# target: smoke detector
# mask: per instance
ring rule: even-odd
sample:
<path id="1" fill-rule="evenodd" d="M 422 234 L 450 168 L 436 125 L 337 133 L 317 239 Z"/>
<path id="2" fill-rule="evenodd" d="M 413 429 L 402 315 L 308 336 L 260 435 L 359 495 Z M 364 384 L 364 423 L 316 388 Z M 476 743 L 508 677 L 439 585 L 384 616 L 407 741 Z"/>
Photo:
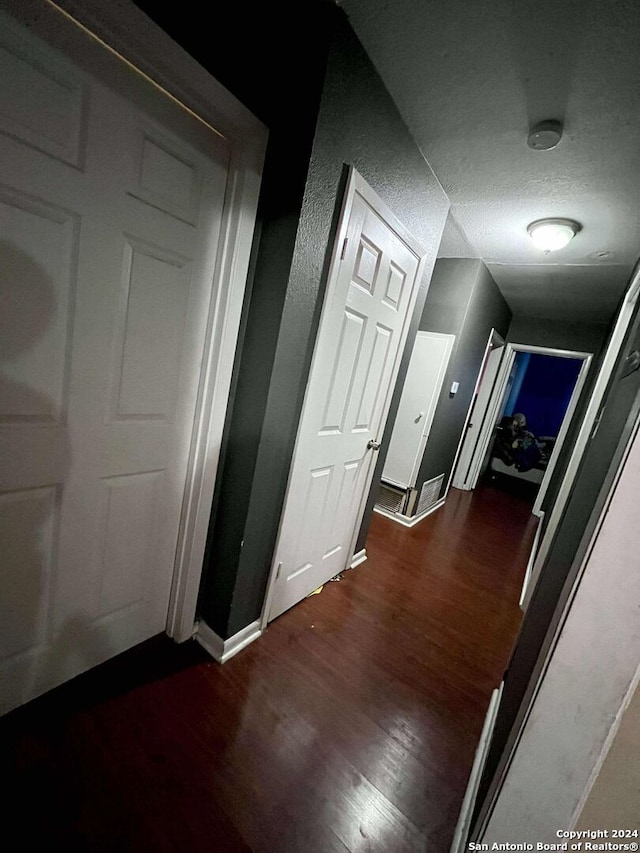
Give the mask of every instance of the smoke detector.
<path id="1" fill-rule="evenodd" d="M 527 144 L 531 149 L 541 151 L 550 150 L 556 147 L 562 138 L 563 130 L 563 126 L 561 122 L 556 120 L 547 120 L 539 123 L 530 129 Z"/>

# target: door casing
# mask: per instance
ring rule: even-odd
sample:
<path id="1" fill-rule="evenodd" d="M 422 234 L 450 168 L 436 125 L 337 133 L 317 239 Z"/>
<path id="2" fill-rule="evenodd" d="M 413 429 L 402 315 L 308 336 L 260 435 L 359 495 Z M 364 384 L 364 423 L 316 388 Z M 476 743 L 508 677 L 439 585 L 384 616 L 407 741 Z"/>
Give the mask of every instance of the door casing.
<path id="1" fill-rule="evenodd" d="M 583 361 L 569 404 L 562 423 L 550 462 L 540 487 L 539 498 L 534 506 L 534 514 L 540 515 L 540 504 L 556 462 L 583 387 L 593 355 L 586 352 L 533 346 L 525 344 L 507 343 L 491 397 L 488 402 L 487 412 L 467 479 L 467 487 L 471 489 L 475 488 L 494 428 L 503 405 L 508 379 L 517 352 L 526 352 L 562 358 L 569 358 Z"/>
<path id="2" fill-rule="evenodd" d="M 468 429 L 474 409 L 481 384 L 484 378 L 485 369 L 489 356 L 493 350 L 505 346 L 505 341 L 494 328 L 492 328 L 486 345 L 484 355 L 477 376 L 472 397 L 468 409 L 464 424 L 445 493 L 445 498 L 448 493 L 450 486 L 453 485 L 458 488 L 464 488 L 465 477 L 463 470 L 459 471 L 458 467 L 463 465 L 463 452 L 465 448 L 465 443 L 469 438 Z M 464 463 L 468 469 L 471 457 L 467 456 Z"/>

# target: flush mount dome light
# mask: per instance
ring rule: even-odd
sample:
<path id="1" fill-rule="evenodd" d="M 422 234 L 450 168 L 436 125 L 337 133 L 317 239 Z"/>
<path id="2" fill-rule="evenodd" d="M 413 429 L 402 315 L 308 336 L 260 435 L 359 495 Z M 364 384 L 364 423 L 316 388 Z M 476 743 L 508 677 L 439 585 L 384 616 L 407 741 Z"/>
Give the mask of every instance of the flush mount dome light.
<path id="1" fill-rule="evenodd" d="M 558 250 L 566 246 L 581 228 L 580 224 L 574 220 L 559 218 L 550 218 L 538 220 L 529 224 L 527 230 L 536 247 L 547 253 Z"/>

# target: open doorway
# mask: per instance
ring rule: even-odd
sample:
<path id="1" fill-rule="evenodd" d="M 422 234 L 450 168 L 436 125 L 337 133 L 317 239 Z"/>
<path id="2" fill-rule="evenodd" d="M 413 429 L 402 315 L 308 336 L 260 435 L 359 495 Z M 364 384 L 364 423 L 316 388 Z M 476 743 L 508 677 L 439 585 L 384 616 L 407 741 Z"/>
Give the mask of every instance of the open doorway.
<path id="1" fill-rule="evenodd" d="M 494 362 L 489 362 L 474 409 L 472 426 L 463 437 L 461 452 L 452 481 L 459 488 L 471 490 L 488 477 L 500 487 L 531 499 L 534 515 L 541 515 L 542 502 L 582 392 L 591 360 L 590 353 L 530 346 L 526 344 L 508 344 L 501 353 L 493 353 Z"/>
<path id="2" fill-rule="evenodd" d="M 509 343 L 492 327 L 478 369 L 465 421 L 459 425 L 458 445 L 451 472 L 425 479 L 419 473 L 445 464 L 432 458 L 442 456 L 437 442 L 430 443 L 430 431 L 439 409 L 429 414 L 419 448 L 424 456 L 412 462 L 410 480 L 398 478 L 399 460 L 414 453 L 413 445 L 407 441 L 409 431 L 420 419 L 418 387 L 423 395 L 438 397 L 440 413 L 447 407 L 461 384 L 452 378 L 460 368 L 455 362 L 449 375 L 437 362 L 426 367 L 416 343 L 404 384 L 380 480 L 374 511 L 407 527 L 412 527 L 443 506 L 448 496 L 454 497 L 455 491 L 478 492 L 477 504 L 484 502 L 489 517 L 499 491 L 513 500 L 500 503 L 503 522 L 513 513 L 512 554 L 520 560 L 524 541 L 529 553 L 522 583 L 521 604 L 540 539 L 543 501 L 584 388 L 592 358 L 589 352 Z M 423 323 L 428 323 L 429 305 L 427 301 Z M 537 528 L 537 533 L 530 541 L 529 534 Z"/>

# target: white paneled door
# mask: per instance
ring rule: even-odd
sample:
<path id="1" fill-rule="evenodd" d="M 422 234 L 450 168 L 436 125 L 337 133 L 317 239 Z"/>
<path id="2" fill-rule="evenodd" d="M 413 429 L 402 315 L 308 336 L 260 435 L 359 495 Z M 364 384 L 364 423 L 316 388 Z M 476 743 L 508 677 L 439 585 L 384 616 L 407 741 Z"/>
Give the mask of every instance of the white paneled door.
<path id="1" fill-rule="evenodd" d="M 404 489 L 415 486 L 420 466 L 425 449 L 455 339 L 454 335 L 422 331 L 417 334 L 398 409 L 382 476 L 384 481 Z"/>
<path id="2" fill-rule="evenodd" d="M 376 447 L 382 434 L 422 270 L 424 254 L 362 178 L 353 170 L 347 191 L 291 471 L 267 605 L 268 619 L 273 619 L 347 566 L 350 560 L 373 471 Z"/>
<path id="3" fill-rule="evenodd" d="M 128 82 L 121 67 L 97 78 L 11 21 L 3 17 L 0 46 L 0 202 L 1 347 L 0 404 L 1 462 L 0 476 L 0 676 L 4 711 L 165 629 L 212 284 L 215 271 L 228 164 L 228 144 L 149 86 L 134 103 L 122 90 L 139 91 L 142 84 L 132 71 Z"/>

